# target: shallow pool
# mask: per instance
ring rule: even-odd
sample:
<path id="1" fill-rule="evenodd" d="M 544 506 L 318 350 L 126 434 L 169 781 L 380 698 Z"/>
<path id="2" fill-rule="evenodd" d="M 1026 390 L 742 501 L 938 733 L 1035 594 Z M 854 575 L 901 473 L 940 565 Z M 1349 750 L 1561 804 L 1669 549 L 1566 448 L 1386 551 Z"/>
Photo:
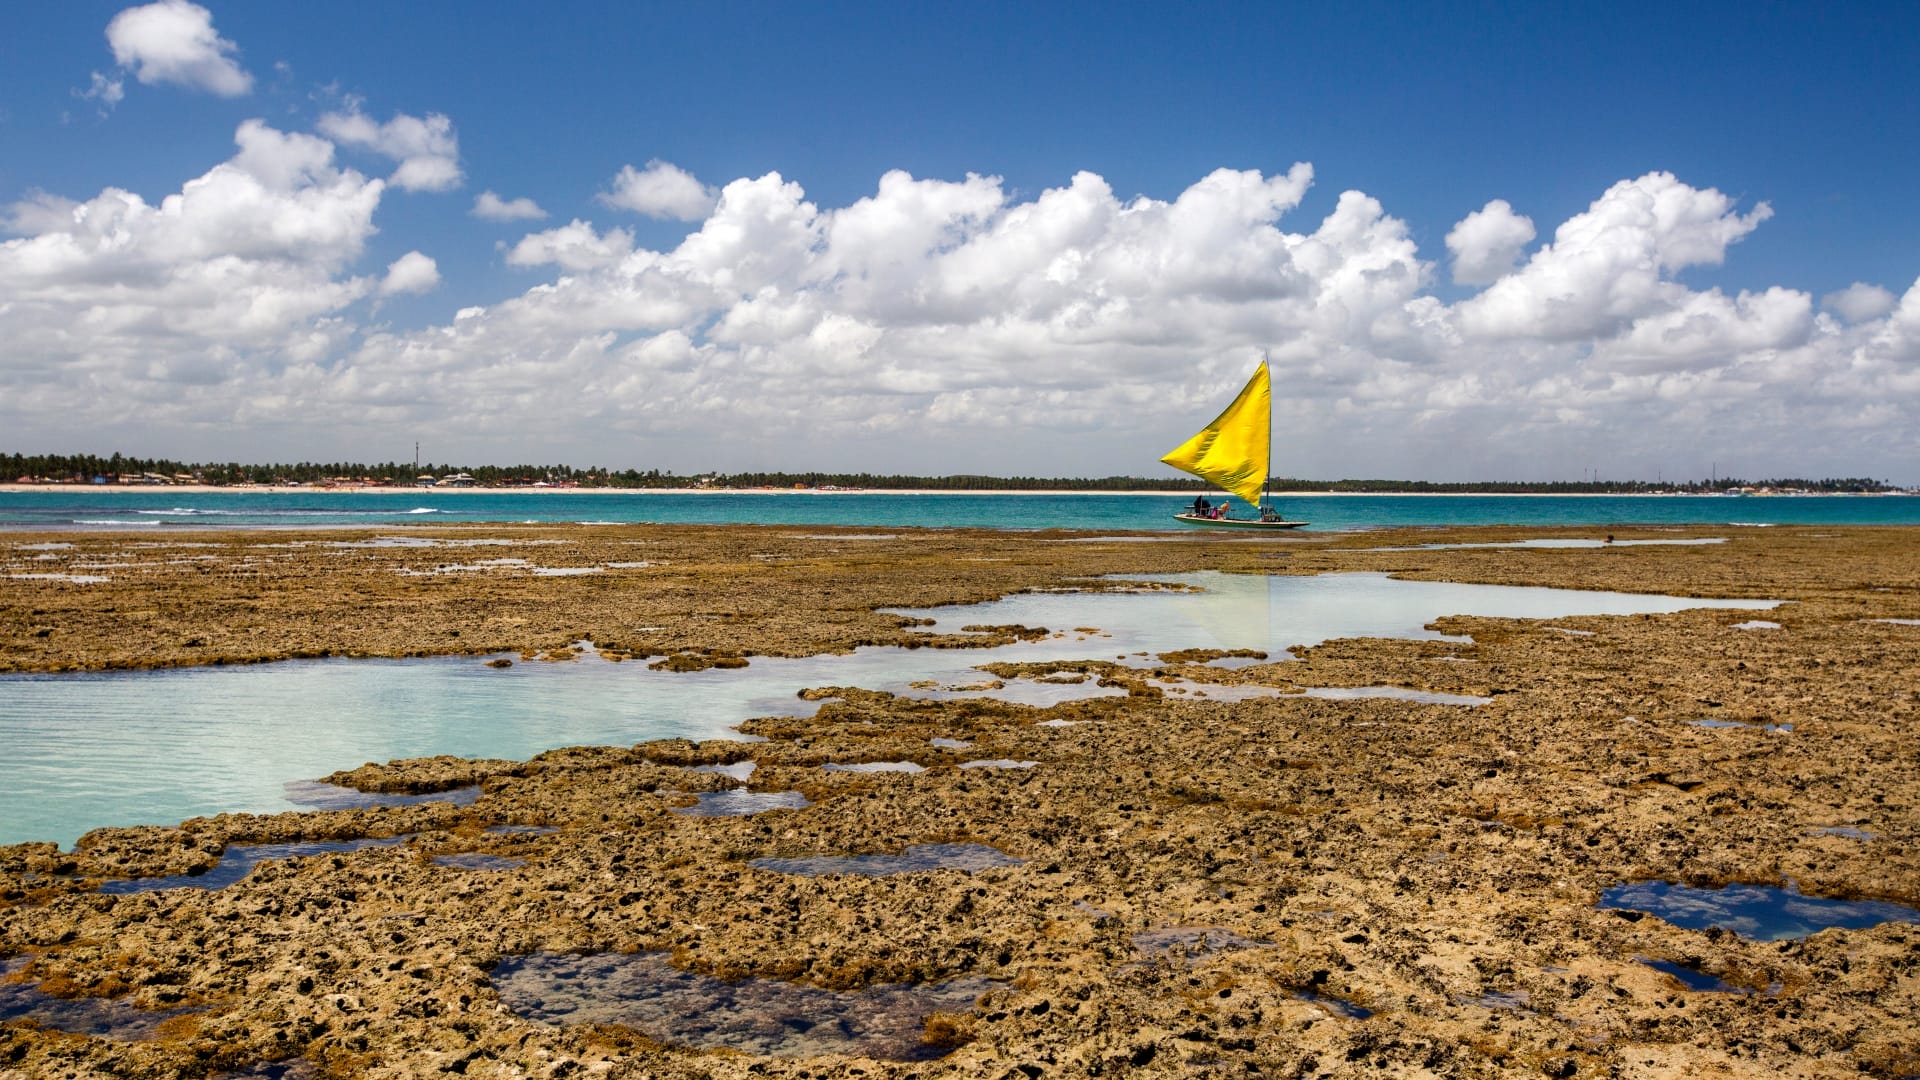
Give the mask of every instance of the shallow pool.
<path id="1" fill-rule="evenodd" d="M 402 660 L 327 660 L 134 672 L 0 676 L 0 742 L 10 757 L 8 782 L 0 787 L 0 843 L 47 839 L 65 844 L 101 825 L 164 824 L 225 811 L 276 812 L 297 808 L 285 786 L 366 762 L 444 754 L 519 759 L 566 745 L 624 745 L 670 737 L 701 739 L 735 736 L 732 726 L 755 716 L 811 714 L 819 705 L 796 697 L 804 688 L 847 684 L 913 696 L 913 684 L 990 684 L 972 665 L 1103 659 L 1150 667 L 1159 653 L 1183 649 L 1256 650 L 1283 659 L 1288 649 L 1342 637 L 1443 638 L 1427 624 L 1447 614 L 1543 619 L 1582 615 L 1662 613 L 1697 607 L 1767 609 L 1775 603 L 1394 580 L 1376 572 L 1305 577 L 1198 573 L 1150 579 L 1181 591 L 1050 592 L 901 614 L 935 620 L 928 633 L 962 633 L 964 626 L 1019 624 L 1056 630 L 1047 638 L 981 650 L 862 648 L 851 654 L 794 659 L 754 657 L 746 668 L 673 673 L 587 655 L 569 662 L 487 667 L 482 656 Z M 1004 689 L 941 695 L 995 697 L 1022 687 L 1069 698 L 1078 687 L 1017 680 Z"/>

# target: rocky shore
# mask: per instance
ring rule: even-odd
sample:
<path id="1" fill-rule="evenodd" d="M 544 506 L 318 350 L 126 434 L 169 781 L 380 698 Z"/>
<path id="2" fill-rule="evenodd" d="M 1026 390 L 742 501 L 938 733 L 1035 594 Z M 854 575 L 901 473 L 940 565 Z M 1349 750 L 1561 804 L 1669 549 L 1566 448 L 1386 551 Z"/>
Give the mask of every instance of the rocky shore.
<path id="1" fill-rule="evenodd" d="M 441 758 L 350 766 L 326 780 L 368 792 L 434 793 L 479 785 L 477 801 L 190 819 L 176 827 L 96 830 L 69 853 L 43 843 L 0 848 L 0 1004 L 44 1000 L 100 1010 L 105 1035 L 60 1030 L 23 1004 L 0 1027 L 0 1077 L 1003 1077 L 1163 1075 L 1473 1077 L 1902 1077 L 1920 1074 L 1920 925 L 1897 921 L 1770 941 L 1597 905 L 1620 883 L 1795 885 L 1810 896 L 1920 904 L 1920 532 L 1898 529 L 1613 529 L 1615 545 L 1575 548 L 1376 549 L 1606 534 L 1604 530 L 1459 530 L 1261 538 L 798 528 L 477 526 L 356 532 L 0 535 L 0 672 L 56 672 L 351 656 L 496 655 L 565 664 L 581 639 L 608 656 L 683 670 L 916 641 L 912 621 L 877 609 L 981 601 L 1021 590 L 1110 586 L 1091 577 L 1201 569 L 1298 575 L 1365 569 L 1430 580 L 1785 600 L 1754 630 L 1750 611 L 1536 620 L 1444 619 L 1439 628 L 1472 642 L 1348 639 L 1226 668 L 1205 650 L 1166 654 L 1144 671 L 1095 655 L 1058 669 L 1127 691 L 1051 707 L 899 698 L 862 687 L 817 687 L 818 715 L 748 720 L 739 740 L 564 748 L 522 762 Z M 645 959 L 618 977 L 698 1000 L 701 1016 L 805 988 L 818 1009 L 892 1000 L 898 987 L 983 987 L 972 1008 L 941 1007 L 923 1021 L 920 1061 L 846 1051 L 836 1032 L 861 1021 L 772 1011 L 749 1039 L 605 1013 L 562 996 L 532 1019 L 501 990 L 508 972 L 548 955 Z M 230 886 L 104 893 L 103 880 L 205 872 L 240 845 L 397 837 L 398 843 L 265 862 Z M 923 844 L 993 848 L 974 868 L 807 875 L 756 861 L 902 853 Z M 1399 687 L 1492 699 L 1478 707 L 1397 700 L 1206 696 L 1205 686 Z M 681 813 L 740 780 L 706 767 L 749 763 L 751 792 L 799 792 L 806 806 L 731 817 Z M 589 993 L 585 962 L 542 970 L 541 993 Z M 823 764 L 908 762 L 922 771 L 828 771 Z M 1178 675 L 1201 692 L 1167 695 L 1149 675 Z M 1725 543 L 1629 545 L 1633 539 L 1724 539 Z M 963 648 L 981 638 L 954 634 L 921 644 Z M 996 626 L 989 641 L 1043 630 Z"/>

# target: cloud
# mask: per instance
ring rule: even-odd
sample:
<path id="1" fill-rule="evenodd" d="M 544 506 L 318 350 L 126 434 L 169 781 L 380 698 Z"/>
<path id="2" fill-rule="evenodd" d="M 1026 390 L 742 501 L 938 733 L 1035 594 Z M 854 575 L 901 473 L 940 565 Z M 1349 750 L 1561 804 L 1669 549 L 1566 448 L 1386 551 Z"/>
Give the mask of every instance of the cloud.
<path id="1" fill-rule="evenodd" d="M 238 126 L 235 155 L 154 204 L 124 189 L 108 188 L 84 202 L 42 195 L 12 208 L 9 225 L 22 236 L 0 245 L 0 336 L 0 396 L 42 401 L 52 378 L 90 423 L 109 424 L 138 411 L 224 423 L 242 406 L 234 397 L 206 392 L 247 367 L 282 368 L 303 358 L 336 354 L 351 339 L 337 315 L 371 290 L 371 282 L 347 272 L 371 234 L 384 183 L 335 166 L 330 143 L 307 134 L 282 133 L 252 119 Z"/>
<path id="2" fill-rule="evenodd" d="M 103 115 L 124 99 L 124 80 L 117 78 L 111 78 L 99 72 L 92 72 L 90 87 L 83 91 L 77 89 L 73 91 L 74 95 L 84 100 L 91 100 L 99 102 Z"/>
<path id="3" fill-rule="evenodd" d="M 1445 244 L 1454 257 L 1453 279 L 1457 284 L 1482 285 L 1491 283 L 1511 270 L 1515 261 L 1536 235 L 1531 218 L 1516 214 L 1505 200 L 1495 199 L 1457 223 L 1445 238 Z"/>
<path id="4" fill-rule="evenodd" d="M 691 174 L 670 163 L 656 159 L 648 162 L 645 170 L 635 170 L 632 165 L 625 165 L 614 179 L 612 191 L 601 193 L 599 200 L 608 206 L 633 211 L 654 218 L 693 221 L 703 219 L 715 207 L 717 194 L 712 188 L 703 185 Z"/>
<path id="5" fill-rule="evenodd" d="M 1614 183 L 1528 255 L 1520 216 L 1493 202 L 1459 225 L 1445 251 L 1422 253 L 1409 226 L 1365 191 L 1342 191 L 1323 214 L 1301 215 L 1314 170 L 1214 170 L 1167 198 L 1123 196 L 1090 171 L 1028 195 L 984 174 L 945 179 L 888 171 L 864 197 L 826 206 L 779 172 L 724 183 L 691 233 L 654 251 L 631 231 L 582 219 L 522 236 L 503 256 L 534 279 L 503 297 L 449 299 L 447 317 L 405 330 L 365 322 L 379 298 L 437 282 L 433 260 L 414 252 L 384 268 L 360 266 L 385 184 L 338 165 L 328 140 L 249 123 L 237 131 L 235 155 L 154 205 L 116 188 L 83 200 L 36 193 L 7 212 L 17 238 L 0 249 L 0 425 L 29 441 L 80 425 L 166 440 L 218 429 L 239 456 L 267 455 L 293 431 L 346 451 L 402 427 L 478 461 L 551 454 L 647 468 L 831 468 L 1072 475 L 1155 471 L 1155 458 L 1217 412 L 1264 353 L 1275 369 L 1278 471 L 1302 476 L 1563 477 L 1597 465 L 1610 475 L 1686 475 L 1716 459 L 1748 473 L 1880 474 L 1880 463 L 1920 460 L 1920 281 L 1901 296 L 1862 285 L 1824 301 L 1784 286 L 1731 291 L 1698 281 L 1769 213 L 1660 172 Z M 1454 303 L 1435 296 L 1436 257 L 1506 273 Z"/>
<path id="6" fill-rule="evenodd" d="M 1714 189 L 1694 189 L 1667 173 L 1657 172 L 1616 183 L 1586 210 L 1559 226 L 1552 242 L 1534 254 L 1521 269 L 1503 277 L 1462 306 L 1462 326 L 1483 337 L 1534 337 L 1559 340 L 1612 336 L 1637 318 L 1672 310 L 1683 302 L 1687 291 L 1669 275 L 1688 266 L 1721 264 L 1728 248 L 1773 214 L 1764 201 L 1744 216 L 1735 212 L 1733 200 Z"/>
<path id="7" fill-rule="evenodd" d="M 1845 289 L 1829 293 L 1822 298 L 1821 306 L 1836 313 L 1850 323 L 1857 323 L 1880 317 L 1892 311 L 1898 302 L 1892 292 L 1882 287 L 1859 282 L 1855 282 Z"/>
<path id="8" fill-rule="evenodd" d="M 170 83 L 231 98 L 250 93 L 254 79 L 230 56 L 239 50 L 235 43 L 217 35 L 208 9 L 184 0 L 160 0 L 154 3 L 122 10 L 109 23 L 105 33 L 117 64 L 130 70 L 142 84 Z"/>
<path id="9" fill-rule="evenodd" d="M 581 271 L 609 265 L 622 259 L 633 250 L 633 235 L 625 230 L 611 229 L 603 235 L 596 232 L 590 223 L 575 219 L 566 226 L 527 235 L 505 256 L 509 265 L 527 267 L 553 264 L 570 271 Z"/>
<path id="10" fill-rule="evenodd" d="M 486 220 L 502 222 L 545 219 L 548 213 L 533 200 L 526 197 L 504 200 L 491 190 L 485 190 L 477 197 L 470 213 L 474 216 Z"/>
<path id="11" fill-rule="evenodd" d="M 438 287 L 441 279 L 435 260 L 417 251 L 411 251 L 389 265 L 387 272 L 379 287 L 379 292 L 383 295 L 406 293 L 418 294 L 428 292 Z"/>
<path id="12" fill-rule="evenodd" d="M 336 142 L 373 151 L 400 164 L 389 180 L 396 187 L 410 191 L 446 191 L 459 186 L 464 178 L 458 162 L 458 141 L 449 117 L 433 112 L 422 118 L 400 113 L 384 124 L 377 123 L 360 111 L 357 102 L 350 102 L 346 111 L 324 113 L 317 124 L 320 131 Z"/>

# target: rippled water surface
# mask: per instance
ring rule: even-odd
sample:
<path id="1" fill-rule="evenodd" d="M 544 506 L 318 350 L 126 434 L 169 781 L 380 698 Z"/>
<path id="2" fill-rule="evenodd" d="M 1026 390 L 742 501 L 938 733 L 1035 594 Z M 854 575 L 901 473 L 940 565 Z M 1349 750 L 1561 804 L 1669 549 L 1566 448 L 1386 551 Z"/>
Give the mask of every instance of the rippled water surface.
<path id="1" fill-rule="evenodd" d="M 296 807 L 285 786 L 365 762 L 445 754 L 522 759 L 561 745 L 627 745 L 665 737 L 726 738 L 747 717 L 811 713 L 819 705 L 796 698 L 802 688 L 847 684 L 911 695 L 915 685 L 992 685 L 972 664 L 1095 659 L 1150 666 L 1158 653 L 1190 648 L 1251 649 L 1282 659 L 1288 648 L 1340 637 L 1442 638 L 1425 625 L 1446 614 L 1543 619 L 1580 615 L 1658 613 L 1693 607 L 1765 609 L 1770 603 L 1392 580 L 1380 573 L 1274 577 L 1202 573 L 1154 579 L 1200 591 L 1027 593 L 984 604 L 906 613 L 936 620 L 929 633 L 960 633 L 967 624 L 1020 624 L 1057 629 L 1045 639 L 980 650 L 864 648 L 848 655 L 793 659 L 754 657 L 747 668 L 674 673 L 597 659 L 491 668 L 475 657 L 404 660 L 330 660 L 140 672 L 0 676 L 0 738 L 11 770 L 0 790 L 0 843 L 39 839 L 70 843 L 89 828 L 112 824 L 164 824 L 223 811 L 276 812 Z M 1025 683 L 1062 696 L 1099 687 L 1014 680 L 1001 690 L 941 691 L 943 696 L 998 697 Z"/>

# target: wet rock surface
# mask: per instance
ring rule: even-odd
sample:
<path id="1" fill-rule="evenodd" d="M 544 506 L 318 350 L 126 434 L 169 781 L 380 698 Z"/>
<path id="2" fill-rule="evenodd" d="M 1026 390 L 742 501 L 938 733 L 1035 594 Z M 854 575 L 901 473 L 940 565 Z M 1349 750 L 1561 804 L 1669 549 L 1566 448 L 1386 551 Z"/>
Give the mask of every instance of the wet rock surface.
<path id="1" fill-rule="evenodd" d="M 169 1014 L 152 1039 L 63 1032 L 29 1017 L 0 1021 L 0 1077 L 195 1077 L 224 1075 L 558 1077 L 1301 1075 L 1902 1077 L 1920 1072 L 1920 927 L 1895 921 L 1768 942 L 1597 904 L 1620 883 L 1787 885 L 1813 897 L 1920 903 L 1920 632 L 1893 620 L 1920 618 L 1920 534 L 1900 529 L 1710 530 L 1727 544 L 1378 551 L 1361 547 L 1519 539 L 1542 530 L 1459 530 L 1266 543 L 1047 543 L 1040 537 L 955 531 L 840 545 L 770 530 L 482 528 L 473 536 L 537 539 L 540 566 L 648 560 L 648 568 L 542 578 L 510 570 L 412 577 L 449 554 L 412 546 L 326 548 L 358 534 L 212 534 L 210 569 L 90 585 L 23 580 L 0 597 L 0 655 L 15 669 L 130 667 L 314 653 L 548 652 L 584 638 L 636 657 L 794 653 L 906 640 L 912 629 L 874 607 L 984 599 L 1013 589 L 1083 587 L 1093 575 L 1208 568 L 1256 572 L 1386 571 L 1430 579 L 1778 598 L 1777 631 L 1739 631 L 1740 611 L 1539 620 L 1441 619 L 1434 628 L 1471 642 L 1347 639 L 1227 668 L 1204 649 L 1124 672 L 1092 641 L 1085 673 L 1129 692 L 1039 708 L 986 699 L 920 700 L 851 687 L 818 687 L 819 714 L 747 721 L 742 739 L 560 749 L 523 762 L 421 761 L 363 765 L 325 779 L 362 791 L 415 795 L 478 786 L 477 800 L 194 819 L 173 827 L 96 830 L 69 853 L 43 843 L 0 848 L 0 952 L 7 991 Z M 550 956 L 656 955 L 668 982 L 760 980 L 815 994 L 996 983 L 920 1023 L 945 1056 L 915 1063 L 824 1044 L 741 1052 L 615 1016 L 551 1022 L 515 1011 L 499 971 Z M 229 887 L 102 894 L 99 880 L 211 870 L 231 846 L 404 837 L 400 843 L 261 862 Z M 794 875 L 754 867 L 754 860 L 886 855 L 939 844 L 991 846 L 1019 864 L 887 874 Z M 1399 687 L 1493 699 L 1481 707 L 1282 695 L 1229 702 L 1154 691 L 1154 674 L 1223 685 Z M 673 811 L 741 781 L 695 767 L 749 762 L 749 792 L 801 792 L 811 806 L 718 818 Z M 73 543 L 62 558 L 135 541 L 94 535 L 14 539 Z M 847 761 L 914 761 L 923 773 L 825 771 Z M 1700 728 L 1701 718 L 1793 727 L 1790 734 Z M 521 861 L 491 873 L 441 863 L 443 855 Z M 1035 762 L 1029 768 L 958 768 L 967 759 Z"/>

